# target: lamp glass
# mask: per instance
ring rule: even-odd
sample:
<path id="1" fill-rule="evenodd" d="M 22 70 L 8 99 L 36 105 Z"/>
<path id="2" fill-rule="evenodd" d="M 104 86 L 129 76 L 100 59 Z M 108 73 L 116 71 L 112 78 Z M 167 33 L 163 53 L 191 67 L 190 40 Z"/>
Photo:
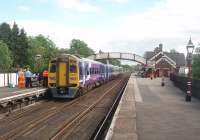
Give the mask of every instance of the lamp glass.
<path id="1" fill-rule="evenodd" d="M 187 46 L 187 52 L 189 53 L 193 53 L 194 47 L 195 46 Z"/>

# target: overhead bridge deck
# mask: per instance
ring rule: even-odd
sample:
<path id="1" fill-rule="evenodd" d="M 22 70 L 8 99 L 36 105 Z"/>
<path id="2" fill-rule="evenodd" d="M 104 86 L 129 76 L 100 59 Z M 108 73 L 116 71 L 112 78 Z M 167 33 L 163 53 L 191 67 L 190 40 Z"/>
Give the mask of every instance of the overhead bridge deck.
<path id="1" fill-rule="evenodd" d="M 36 87 L 38 88 L 33 88 L 25 89 L 21 90 L 17 88 L 12 88 L 2 87 L 4 88 L 0 88 L 0 106 L 4 107 L 8 105 L 9 104 L 14 104 L 18 102 L 22 102 L 27 101 L 34 99 L 37 99 L 38 97 L 45 96 L 43 95 L 47 92 L 47 88 L 42 88 Z"/>

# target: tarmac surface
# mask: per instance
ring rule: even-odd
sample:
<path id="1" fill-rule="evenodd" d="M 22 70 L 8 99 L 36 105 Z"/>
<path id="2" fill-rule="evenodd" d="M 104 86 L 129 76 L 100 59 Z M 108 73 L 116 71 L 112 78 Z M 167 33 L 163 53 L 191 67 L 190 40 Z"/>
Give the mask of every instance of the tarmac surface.
<path id="1" fill-rule="evenodd" d="M 136 119 L 138 140 L 200 140 L 200 100 L 193 98 L 191 102 L 185 102 L 185 93 L 178 89 L 173 84 L 169 79 L 165 79 L 166 86 L 162 87 L 161 84 L 161 79 L 159 78 L 153 79 L 137 78 L 137 82 L 139 90 L 135 94 L 136 106 L 136 111 L 137 117 Z"/>

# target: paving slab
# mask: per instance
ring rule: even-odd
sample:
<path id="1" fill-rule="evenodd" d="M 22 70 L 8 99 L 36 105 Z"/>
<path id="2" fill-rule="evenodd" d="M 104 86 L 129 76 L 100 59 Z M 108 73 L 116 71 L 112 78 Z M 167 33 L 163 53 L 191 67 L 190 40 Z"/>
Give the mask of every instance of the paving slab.
<path id="1" fill-rule="evenodd" d="M 138 88 L 139 86 L 139 91 L 143 101 L 142 102 L 136 101 L 137 125 L 138 139 L 141 140 L 200 140 L 200 100 L 193 98 L 191 102 L 185 102 L 185 93 L 179 89 L 175 87 L 169 79 L 165 79 L 165 85 L 163 88 L 161 85 L 161 79 L 157 78 L 152 80 L 150 78 L 144 79 L 146 78 L 137 78 Z"/>
<path id="2" fill-rule="evenodd" d="M 107 134 L 106 139 L 107 140 L 137 140 L 136 119 L 135 101 L 134 92 L 134 76 L 131 76 L 129 80 L 126 88 L 124 92 L 118 107 L 113 118 L 113 120 Z"/>

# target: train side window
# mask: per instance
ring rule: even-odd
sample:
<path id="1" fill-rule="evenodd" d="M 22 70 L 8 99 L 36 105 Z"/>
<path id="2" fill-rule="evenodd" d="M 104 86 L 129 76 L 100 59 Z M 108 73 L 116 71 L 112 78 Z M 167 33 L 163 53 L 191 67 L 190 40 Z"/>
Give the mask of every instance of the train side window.
<path id="1" fill-rule="evenodd" d="M 55 73 L 56 71 L 56 64 L 55 63 L 51 63 L 50 70 L 51 73 Z"/>
<path id="2" fill-rule="evenodd" d="M 93 74 L 92 68 L 90 68 L 90 74 Z"/>
<path id="3" fill-rule="evenodd" d="M 90 74 L 88 68 L 87 71 L 87 75 L 89 75 Z"/>
<path id="4" fill-rule="evenodd" d="M 83 75 L 83 69 L 81 65 L 80 65 L 79 69 L 80 67 L 79 74 L 82 75 Z"/>

